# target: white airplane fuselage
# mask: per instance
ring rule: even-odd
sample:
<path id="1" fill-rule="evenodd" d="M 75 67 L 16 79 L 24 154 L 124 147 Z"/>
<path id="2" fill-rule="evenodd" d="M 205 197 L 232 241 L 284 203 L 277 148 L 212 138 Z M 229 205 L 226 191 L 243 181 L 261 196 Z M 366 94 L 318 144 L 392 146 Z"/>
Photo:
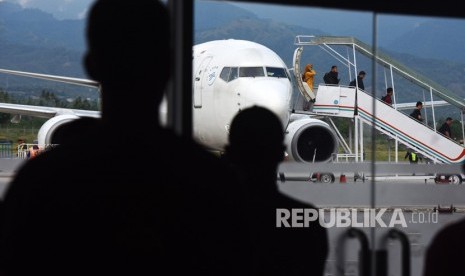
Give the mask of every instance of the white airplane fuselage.
<path id="1" fill-rule="evenodd" d="M 286 132 L 285 139 L 286 151 L 289 159 L 303 162 L 328 161 L 338 149 L 337 139 L 335 133 L 327 123 L 307 115 L 291 116 L 290 102 L 293 88 L 289 71 L 283 61 L 275 52 L 264 46 L 250 41 L 229 39 L 212 41 L 199 44 L 193 47 L 192 105 L 193 119 L 193 135 L 196 140 L 211 150 L 223 151 L 228 142 L 229 126 L 235 115 L 243 109 L 255 105 L 267 108 L 274 112 L 280 119 Z M 55 131 L 64 124 L 79 117 L 100 117 L 100 111 L 94 111 L 49 107 L 0 103 L 0 112 L 41 117 L 50 119 L 40 128 L 38 135 L 38 144 L 43 145 L 50 144 Z M 95 87 L 100 85 L 89 80 L 50 75 L 0 69 L 0 73 L 16 75 Z M 162 125 L 166 123 L 166 98 L 162 103 L 159 112 Z"/>
<path id="2" fill-rule="evenodd" d="M 289 102 L 291 98 L 292 86 L 289 73 L 285 64 L 277 54 L 262 45 L 250 41 L 229 39 L 225 40 L 212 41 L 196 45 L 193 50 L 194 59 L 193 70 L 193 106 L 194 136 L 198 141 L 212 149 L 222 149 L 227 142 L 229 126 L 234 116 L 242 109 L 255 105 L 263 106 L 273 111 L 281 120 L 285 129 L 290 119 Z"/>

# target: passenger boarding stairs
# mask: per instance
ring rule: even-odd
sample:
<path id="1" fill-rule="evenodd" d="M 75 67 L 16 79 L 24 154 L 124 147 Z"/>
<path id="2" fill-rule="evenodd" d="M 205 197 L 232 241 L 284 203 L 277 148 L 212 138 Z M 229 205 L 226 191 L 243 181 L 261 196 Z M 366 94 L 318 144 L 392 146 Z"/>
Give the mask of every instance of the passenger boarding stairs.
<path id="1" fill-rule="evenodd" d="M 394 108 L 375 98 L 369 93 L 354 87 L 342 86 L 333 86 L 321 84 L 313 92 L 317 95 L 312 107 L 311 112 L 319 115 L 352 118 L 359 120 L 364 123 L 373 124 L 376 129 L 437 163 L 463 163 L 465 159 L 465 148 L 461 145 L 439 133 L 434 129 L 414 119 L 408 115 L 414 107 L 409 110 L 407 114 L 399 111 L 403 107 L 402 103 L 396 103 L 397 94 L 403 92 L 395 86 L 394 79 L 402 78 L 430 93 L 432 111 L 434 122 L 434 106 L 447 104 L 460 110 L 463 118 L 465 107 L 465 101 L 448 89 L 416 72 L 379 51 L 374 54 L 372 47 L 352 37 L 315 36 L 307 35 L 297 35 L 294 42 L 297 47 L 294 53 L 294 76 L 299 91 L 307 101 L 311 98 L 300 80 L 301 67 L 300 60 L 305 46 L 316 46 L 325 53 L 330 55 L 343 65 L 348 67 L 348 72 L 358 72 L 356 58 L 358 53 L 373 60 L 390 74 L 391 83 L 386 83 L 389 78 L 385 76 L 385 84 L 381 87 L 394 87 Z M 433 96 L 441 99 L 442 101 L 433 100 Z M 351 50 L 353 54 L 349 54 L 345 49 Z M 463 122 L 461 131 L 465 133 Z"/>
<path id="2" fill-rule="evenodd" d="M 319 85 L 318 90 L 312 112 L 322 115 L 352 118 L 356 117 L 366 124 L 374 124 L 376 129 L 389 136 L 417 152 L 436 162 L 445 163 L 461 163 L 465 161 L 465 148 L 440 133 L 396 109 L 373 97 L 369 94 L 359 89 L 356 91 L 355 87 L 341 86 Z M 357 108 L 355 108 L 355 95 L 357 95 Z"/>

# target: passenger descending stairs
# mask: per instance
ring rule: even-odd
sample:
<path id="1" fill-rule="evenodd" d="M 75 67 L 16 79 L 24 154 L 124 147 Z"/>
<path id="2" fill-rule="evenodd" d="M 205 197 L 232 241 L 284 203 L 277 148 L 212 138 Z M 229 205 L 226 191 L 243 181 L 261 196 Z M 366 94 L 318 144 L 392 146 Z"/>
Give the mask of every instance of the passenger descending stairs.
<path id="1" fill-rule="evenodd" d="M 353 118 L 360 119 L 363 123 L 374 124 L 375 128 L 410 148 L 422 154 L 435 162 L 444 163 L 463 163 L 465 159 L 465 148 L 420 122 L 373 97 L 369 94 L 361 90 L 357 90 L 353 87 L 343 86 L 334 86 L 319 84 L 316 96 L 316 101 L 313 105 L 312 112 L 320 115 Z M 372 59 L 378 64 L 401 77 L 413 83 L 449 104 L 456 107 L 460 110 L 465 110 L 465 101 L 446 88 L 421 75 L 378 50 L 374 56 L 372 47 L 352 37 L 313 36 L 309 35 L 297 35 L 294 42 L 297 47 L 294 53 L 294 74 L 298 83 L 297 72 L 301 72 L 300 67 L 300 59 L 305 46 L 316 46 L 333 56 L 343 64 L 348 64 L 356 71 L 356 63 L 344 57 L 338 50 L 342 45 L 353 51 L 353 57 L 356 51 Z M 303 96 L 305 92 L 299 84 L 298 89 Z"/>
<path id="2" fill-rule="evenodd" d="M 358 114 L 354 115 L 355 107 L 355 96 L 356 92 L 354 87 L 340 86 L 333 86 L 319 85 L 318 92 L 313 108 L 313 112 L 317 114 L 342 117 L 353 118 L 356 116 L 363 122 L 369 124 L 374 124 L 376 129 L 389 136 L 410 148 L 439 163 L 463 163 L 465 160 L 465 148 L 460 145 L 406 114 L 401 112 L 373 97 L 367 93 L 359 89 L 357 92 L 357 108 Z"/>
<path id="3" fill-rule="evenodd" d="M 457 107 L 461 110 L 465 110 L 465 101 L 460 97 L 445 87 L 418 73 L 379 50 L 377 51 L 375 56 L 373 53 L 372 47 L 353 37 L 321 36 L 297 35 L 294 42 L 297 47 L 294 53 L 294 58 L 293 62 L 294 66 L 294 71 L 301 72 L 300 67 L 300 58 L 305 46 L 317 46 L 327 52 L 338 60 L 344 64 L 353 64 L 353 62 L 344 58 L 342 54 L 337 51 L 334 47 L 337 46 L 347 46 L 348 49 L 352 49 L 357 52 L 371 59 L 375 58 L 375 62 L 380 65 L 391 70 L 399 76 L 413 83 L 445 101 L 452 105 Z"/>

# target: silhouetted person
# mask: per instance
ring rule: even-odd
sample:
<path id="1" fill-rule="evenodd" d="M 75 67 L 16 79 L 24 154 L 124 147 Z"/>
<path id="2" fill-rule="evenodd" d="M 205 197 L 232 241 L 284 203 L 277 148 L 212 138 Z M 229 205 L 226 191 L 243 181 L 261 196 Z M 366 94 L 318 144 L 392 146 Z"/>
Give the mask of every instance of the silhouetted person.
<path id="1" fill-rule="evenodd" d="M 410 113 L 410 116 L 420 122 L 423 122 L 423 118 L 421 114 L 421 110 L 423 106 L 422 102 L 421 101 L 417 101 L 415 109 Z"/>
<path id="2" fill-rule="evenodd" d="M 178 137 L 174 132 L 159 125 L 158 108 L 170 75 L 170 21 L 167 9 L 160 1 L 146 0 L 131 1 L 121 0 L 96 0 L 90 11 L 86 28 L 87 48 L 85 67 L 89 76 L 101 84 L 101 119 L 72 122 L 64 133 L 75 133 L 78 129 L 82 130 L 77 140 L 57 135 L 59 145 L 29 161 L 20 168 L 6 192 L 4 204 L 5 218 L 0 237 L 0 269 L 7 275 L 186 275 L 239 275 L 241 254 L 233 248 L 241 248 L 239 228 L 244 226 L 235 215 L 241 209 L 235 204 L 239 197 L 229 183 L 235 179 L 217 158 L 191 139 Z M 142 136 L 144 147 L 140 148 Z"/>
<path id="3" fill-rule="evenodd" d="M 360 71 L 358 74 L 357 78 L 353 80 L 349 83 L 349 86 L 353 86 L 353 87 L 357 86 L 360 89 L 365 90 L 363 79 L 365 78 L 366 74 L 366 72 L 364 71 Z"/>
<path id="4" fill-rule="evenodd" d="M 28 154 L 28 158 L 30 159 L 34 158 L 39 154 L 40 150 L 38 145 L 33 145 L 29 150 Z"/>
<path id="5" fill-rule="evenodd" d="M 453 119 L 451 117 L 447 117 L 446 121 L 444 122 L 438 130 L 441 133 L 447 137 L 451 139 L 452 139 L 451 127 Z"/>
<path id="6" fill-rule="evenodd" d="M 388 87 L 386 90 L 386 94 L 383 96 L 381 98 L 382 101 L 391 106 L 392 106 L 393 98 L 392 100 L 393 93 L 393 89 L 392 87 Z"/>
<path id="7" fill-rule="evenodd" d="M 445 226 L 436 233 L 426 251 L 423 264 L 423 276 L 436 276 L 440 275 L 461 276 L 465 274 L 465 269 L 462 262 L 465 260 L 465 220 L 462 219 Z"/>
<path id="8" fill-rule="evenodd" d="M 239 171 L 246 184 L 244 188 L 248 199 L 247 207 L 249 219 L 249 237 L 250 243 L 248 252 L 252 275 L 323 275 L 326 260 L 328 252 L 328 241 L 326 229 L 319 225 L 318 221 L 310 223 L 308 228 L 277 228 L 277 208 L 285 208 L 290 211 L 294 208 L 316 209 L 312 204 L 297 201 L 281 193 L 278 189 L 277 182 L 277 169 L 284 156 L 284 131 L 283 126 L 278 117 L 268 109 L 261 107 L 255 106 L 243 110 L 235 116 L 230 127 L 229 144 L 226 148 L 225 158 Z"/>
<path id="9" fill-rule="evenodd" d="M 71 143 L 94 143 L 89 135 L 92 135 L 95 130 L 100 126 L 100 120 L 96 118 L 88 117 L 84 117 L 63 124 L 52 133 L 51 142 L 52 145 L 55 145 Z M 106 142 L 104 141 L 100 141 L 103 143 L 102 147 Z"/>
<path id="10" fill-rule="evenodd" d="M 335 85 L 339 84 L 340 80 L 338 77 L 338 69 L 336 65 L 333 65 L 331 68 L 331 70 L 329 72 L 325 73 L 324 77 L 323 77 L 325 84 L 331 84 Z"/>

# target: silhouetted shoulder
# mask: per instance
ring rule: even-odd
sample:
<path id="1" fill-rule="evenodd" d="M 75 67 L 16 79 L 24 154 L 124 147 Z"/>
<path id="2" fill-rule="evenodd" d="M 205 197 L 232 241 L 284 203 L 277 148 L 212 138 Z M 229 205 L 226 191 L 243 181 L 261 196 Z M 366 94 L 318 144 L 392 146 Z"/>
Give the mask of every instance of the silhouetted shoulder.
<path id="1" fill-rule="evenodd" d="M 234 232 L 237 197 L 232 186 L 234 175 L 212 154 L 206 151 L 192 139 L 178 137 L 172 131 L 161 129 L 152 134 L 146 133 L 142 141 L 138 135 L 127 144 L 121 143 L 127 139 L 115 139 L 104 144 L 99 136 L 93 144 L 67 144 L 59 145 L 24 164 L 20 169 L 6 192 L 4 204 L 8 215 L 1 237 L 1 261 L 13 267 L 21 267 L 27 271 L 28 266 L 20 266 L 26 260 L 39 270 L 46 269 L 53 262 L 58 271 L 59 263 L 65 267 L 84 262 L 83 269 L 94 262 L 101 268 L 110 263 L 113 270 L 126 269 L 136 264 L 141 269 L 145 268 L 153 272 L 158 271 L 173 260 L 182 258 L 184 266 L 177 266 L 171 270 L 204 272 L 214 266 L 219 272 L 226 262 L 234 260 L 229 254 L 216 255 L 220 251 L 237 252 L 228 241 L 235 239 L 227 234 Z M 153 259 L 159 259 L 157 266 L 153 268 Z M 48 248 L 48 254 L 40 255 L 44 248 Z M 231 221 L 223 218 L 228 215 Z M 29 248 L 26 252 L 21 248 Z"/>
<path id="2" fill-rule="evenodd" d="M 436 234 L 430 244 L 427 250 L 424 263 L 424 276 L 451 275 L 465 275 L 465 269 L 463 266 L 463 260 L 465 260 L 465 235 L 464 237 L 465 229 L 465 220 L 461 220 L 445 227 Z"/>
<path id="3" fill-rule="evenodd" d="M 305 274 L 312 275 L 324 275 L 324 271 L 327 257 L 329 252 L 327 230 L 320 225 L 318 220 L 311 222 L 305 227 L 286 227 L 282 225 L 278 228 L 278 211 L 283 208 L 291 213 L 293 209 L 298 209 L 303 216 L 304 210 L 312 209 L 317 212 L 318 210 L 313 204 L 305 203 L 291 198 L 285 195 L 280 194 L 272 198 L 262 200 L 258 197 L 254 199 L 256 203 L 252 205 L 254 209 L 253 215 L 251 220 L 252 250 L 252 265 L 255 275 L 283 275 L 296 276 Z"/>
<path id="4" fill-rule="evenodd" d="M 96 118 L 84 117 L 68 122 L 62 125 L 56 130 L 52 133 L 51 144 L 76 143 L 80 143 L 88 141 L 88 140 L 97 142 L 98 137 L 96 137 L 97 133 L 101 127 L 101 120 Z"/>

